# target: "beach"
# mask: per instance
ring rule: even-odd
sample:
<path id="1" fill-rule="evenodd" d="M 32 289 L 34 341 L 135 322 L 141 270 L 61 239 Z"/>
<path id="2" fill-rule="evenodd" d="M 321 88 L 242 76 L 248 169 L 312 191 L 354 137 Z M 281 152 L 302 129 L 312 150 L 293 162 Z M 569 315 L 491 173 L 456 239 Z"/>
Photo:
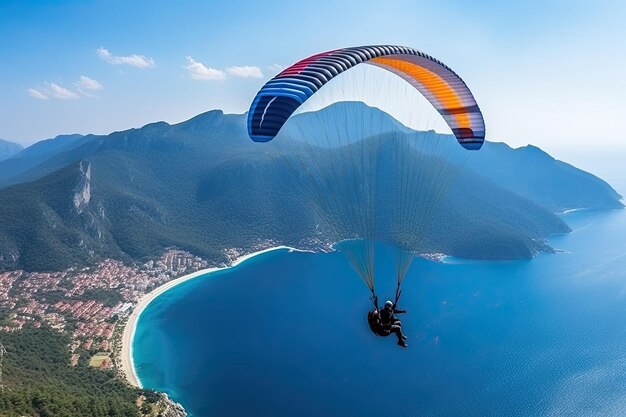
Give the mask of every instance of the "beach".
<path id="1" fill-rule="evenodd" d="M 180 284 L 200 276 L 204 276 L 217 271 L 233 268 L 251 258 L 267 252 L 284 249 L 291 251 L 305 251 L 287 246 L 276 246 L 238 257 L 230 265 L 223 267 L 214 267 L 201 270 L 173 279 L 158 287 L 141 297 L 137 304 L 130 315 L 125 325 L 122 338 L 121 364 L 121 368 L 128 382 L 132 385 L 136 387 L 142 388 L 142 384 L 137 375 L 134 367 L 133 358 L 132 343 L 139 317 L 145 308 L 160 295 Z"/>

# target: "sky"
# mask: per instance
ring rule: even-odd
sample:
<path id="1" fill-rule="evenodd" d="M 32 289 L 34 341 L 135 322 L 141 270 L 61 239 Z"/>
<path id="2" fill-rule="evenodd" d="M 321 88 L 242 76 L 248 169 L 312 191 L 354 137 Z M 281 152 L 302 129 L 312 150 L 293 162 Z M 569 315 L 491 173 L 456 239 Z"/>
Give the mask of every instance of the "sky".
<path id="1" fill-rule="evenodd" d="M 597 148 L 626 151 L 626 104 L 626 52 L 626 2 L 617 1 L 449 1 L 340 1 L 162 1 L 10 1 L 0 1 L 0 137 L 25 144 L 67 133 L 104 134 L 161 120 L 176 123 L 217 107 L 228 113 L 244 113 L 261 85 L 284 67 L 317 52 L 341 47 L 374 44 L 396 44 L 417 48 L 445 62 L 463 78 L 473 92 L 483 112 L 489 140 L 504 141 L 515 147 L 532 143 L 558 155 Z"/>

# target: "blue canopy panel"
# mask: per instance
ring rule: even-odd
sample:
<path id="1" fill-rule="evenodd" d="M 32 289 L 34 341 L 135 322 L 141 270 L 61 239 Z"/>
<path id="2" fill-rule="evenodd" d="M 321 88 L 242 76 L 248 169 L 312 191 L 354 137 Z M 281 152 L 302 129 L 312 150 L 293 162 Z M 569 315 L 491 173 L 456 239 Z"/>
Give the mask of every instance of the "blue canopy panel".
<path id="1" fill-rule="evenodd" d="M 248 116 L 248 131 L 252 140 L 256 142 L 268 142 L 274 138 L 291 115 L 304 101 L 296 95 L 283 92 L 273 93 L 267 94 L 260 94 L 255 98 Z"/>

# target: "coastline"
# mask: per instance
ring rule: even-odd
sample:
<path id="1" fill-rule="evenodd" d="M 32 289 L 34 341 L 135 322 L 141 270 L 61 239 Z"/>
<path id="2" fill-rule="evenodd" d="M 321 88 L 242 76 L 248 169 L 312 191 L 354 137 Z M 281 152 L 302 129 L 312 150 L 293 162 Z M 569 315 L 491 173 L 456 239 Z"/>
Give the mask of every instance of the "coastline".
<path id="1" fill-rule="evenodd" d="M 121 369 L 127 380 L 131 385 L 139 388 L 143 387 L 134 367 L 132 344 L 138 320 L 145 308 L 159 296 L 173 288 L 187 281 L 219 271 L 233 268 L 250 259 L 258 255 L 272 251 L 285 249 L 291 252 L 310 252 L 287 246 L 277 246 L 240 256 L 233 261 L 230 265 L 222 267 L 212 267 L 197 271 L 169 281 L 158 287 L 141 297 L 137 304 L 129 316 L 124 328 L 122 337 L 121 362 Z"/>

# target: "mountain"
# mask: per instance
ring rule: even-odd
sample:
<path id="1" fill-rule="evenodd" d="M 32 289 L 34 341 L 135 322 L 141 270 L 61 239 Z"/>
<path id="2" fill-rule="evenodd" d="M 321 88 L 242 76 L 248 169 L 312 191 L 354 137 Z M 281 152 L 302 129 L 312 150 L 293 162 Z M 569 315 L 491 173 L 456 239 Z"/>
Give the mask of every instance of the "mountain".
<path id="1" fill-rule="evenodd" d="M 486 141 L 479 152 L 467 152 L 455 143 L 451 135 L 443 135 L 429 130 L 420 139 L 430 142 L 445 138 L 439 146 L 416 146 L 416 149 L 425 149 L 438 154 L 456 163 L 461 162 L 475 172 L 485 176 L 496 183 L 554 212 L 583 208 L 600 209 L 622 208 L 621 196 L 607 183 L 594 175 L 577 168 L 565 162 L 557 160 L 539 148 L 531 145 L 514 149 L 503 143 Z M 332 111 L 323 111 L 295 116 L 307 119 L 282 128 L 296 138 L 300 132 L 325 142 L 338 143 L 351 135 L 341 130 L 336 131 L 329 127 L 343 124 L 336 121 L 347 118 L 354 122 L 348 127 L 365 131 L 392 132 L 409 133 L 409 129 L 382 111 L 356 102 L 334 103 Z M 361 116 L 348 115 L 351 112 Z"/>
<path id="2" fill-rule="evenodd" d="M 67 135 L 60 135 L 53 138 L 39 141 L 21 151 L 19 155 L 16 155 L 16 158 L 23 159 L 32 159 L 52 156 L 52 155 L 68 148 L 85 136 L 78 134 L 69 134 Z"/>
<path id="3" fill-rule="evenodd" d="M 601 179 L 591 174 L 564 162 L 555 159 L 539 148 L 531 145 L 514 149 L 503 143 L 487 142 L 481 151 L 473 154 L 466 164 L 480 174 L 488 176 L 497 183 L 555 212 L 560 212 L 571 209 L 584 208 L 598 209 L 615 208 L 622 208 L 621 197 L 611 186 Z"/>
<path id="4" fill-rule="evenodd" d="M 234 136 L 239 139 L 240 144 L 248 144 L 249 140 L 245 131 L 245 117 L 241 115 L 225 115 L 221 110 L 214 110 L 176 125 L 170 125 L 164 122 L 151 123 L 141 128 L 112 133 L 108 135 L 89 135 L 80 137 L 73 135 L 67 139 L 63 136 L 51 140 L 45 144 L 45 152 L 28 153 L 27 158 L 18 158 L 19 154 L 10 160 L 0 162 L 0 186 L 6 186 L 35 180 L 91 155 L 117 150 L 130 154 L 139 154 L 143 151 L 163 153 L 189 147 L 191 142 L 201 147 L 197 150 L 205 153 L 193 156 L 191 163 L 199 162 L 199 155 L 210 155 L 213 149 L 216 156 L 236 152 L 228 143 L 229 137 Z M 212 141 L 203 143 L 204 138 Z M 215 149 L 219 145 L 221 149 Z"/>
<path id="5" fill-rule="evenodd" d="M 218 110 L 208 112 L 176 125 L 159 122 L 147 125 L 142 128 L 113 133 L 106 136 L 86 135 L 64 135 L 34 144 L 5 161 L 0 161 L 0 187 L 34 180 L 105 149 L 116 147 L 139 146 L 139 141 L 145 146 L 170 146 L 166 142 L 194 143 L 203 136 L 211 138 L 210 149 L 203 148 L 198 150 L 214 156 L 231 152 L 251 151 L 254 147 L 247 137 L 245 115 L 226 115 Z M 583 208 L 610 209 L 622 207 L 621 197 L 611 186 L 601 179 L 564 162 L 555 159 L 540 149 L 531 145 L 514 149 L 503 143 L 487 142 L 479 152 L 465 152 L 465 164 L 474 171 L 487 177 L 503 187 L 529 199 L 554 212 L 562 212 L 570 209 Z M 348 111 L 356 111 L 363 115 L 359 128 L 365 130 L 370 127 L 380 132 L 410 132 L 410 130 L 383 112 L 360 103 L 335 103 L 330 111 L 321 111 L 294 116 L 306 121 L 285 126 L 285 132 L 296 125 L 310 136 L 329 136 L 319 134 L 322 128 L 335 125 L 338 117 L 344 117 Z M 443 151 L 449 154 L 464 152 L 459 146 L 453 146 Z M 224 139 L 231 137 L 234 148 Z M 461 159 L 457 154 L 451 158 L 456 161 Z M 429 131 L 433 138 L 441 135 Z M 219 145 L 221 150 L 214 149 Z"/>
<path id="6" fill-rule="evenodd" d="M 451 135 L 443 135 L 430 131 L 425 133 L 423 140 L 432 141 L 443 138 L 447 139 L 445 145 L 433 147 L 433 152 L 454 161 L 459 162 L 473 171 L 486 177 L 505 188 L 531 200 L 553 212 L 558 213 L 573 209 L 618 209 L 624 207 L 621 201 L 622 196 L 601 178 L 577 168 L 565 162 L 557 160 L 536 146 L 530 145 L 518 148 L 512 148 L 504 143 L 486 141 L 479 152 L 467 152 L 458 146 Z"/>
<path id="7" fill-rule="evenodd" d="M 58 270 L 74 265 L 88 264 L 107 257 L 129 261 L 157 255 L 166 247 L 175 246 L 219 262 L 228 262 L 224 248 L 241 248 L 249 251 L 258 244 L 269 241 L 301 247 L 316 247 L 311 237 L 316 237 L 319 209 L 309 197 L 313 192 L 294 187 L 290 170 L 269 160 L 259 153 L 221 160 L 203 169 L 184 163 L 192 156 L 183 147 L 176 156 L 163 158 L 161 152 L 147 152 L 131 157 L 117 150 L 100 154 L 73 164 L 33 182 L 12 186 L 0 191 L 0 262 L 7 268 L 23 268 L 29 270 Z M 542 247 L 535 242 L 548 234 L 568 231 L 567 226 L 551 213 L 475 174 L 468 173 L 457 188 L 465 202 L 484 214 L 477 216 L 452 205 L 446 205 L 440 222 L 436 223 L 427 249 L 472 257 L 530 257 Z M 488 253 L 472 236 L 487 224 L 497 238 L 503 229 L 507 235 L 498 237 L 509 244 L 507 250 Z M 455 234 L 468 242 L 468 246 L 456 244 Z M 468 193 L 464 190 L 481 188 L 481 193 Z"/>
<path id="8" fill-rule="evenodd" d="M 277 140 L 279 159 L 267 158 L 267 144 L 252 143 L 247 136 L 245 116 L 212 111 L 175 125 L 160 122 L 104 136 L 92 135 L 70 139 L 63 145 L 55 139 L 36 152 L 31 150 L 28 167 L 8 181 L 14 184 L 0 190 L 0 265 L 1 269 L 57 270 L 76 265 L 86 265 L 108 257 L 131 262 L 158 255 L 166 248 L 175 246 L 219 263 L 228 261 L 227 249 L 251 250 L 264 245 L 281 243 L 299 247 L 319 248 L 333 242 L 332 232 L 320 225 L 321 208 L 309 185 L 295 181 L 289 165 L 298 154 L 299 144 Z M 510 189 L 498 175 L 468 163 L 443 205 L 422 250 L 442 252 L 465 257 L 499 259 L 528 258 L 543 250 L 550 250 L 543 240 L 550 234 L 568 232 L 569 228 L 540 198 L 520 193 L 518 182 Z M 617 194 L 598 179 L 582 183 L 587 195 L 601 195 L 609 208 L 618 205 Z M 570 205 L 571 195 L 557 193 L 551 202 L 560 208 Z M 559 188 L 561 181 L 574 182 L 571 171 L 565 170 L 558 183 L 546 178 L 547 187 Z M 329 114 L 304 114 L 297 117 L 314 121 Z M 362 108 L 376 117 L 381 117 L 377 109 Z M 413 150 L 416 160 L 424 156 Z M 503 151 L 507 158 L 515 151 Z M 0 173 L 7 167 L 0 161 Z M 332 107 L 320 112 L 333 112 Z"/>
<path id="9" fill-rule="evenodd" d="M 24 149 L 20 147 L 20 151 L 15 153 L 9 158 L 0 162 L 0 186 L 5 186 L 11 184 L 25 172 L 35 168 L 43 162 L 61 152 L 70 150 L 83 136 L 78 134 L 62 135 L 53 138 L 40 141 Z"/>
<path id="10" fill-rule="evenodd" d="M 2 139 L 0 139 L 0 162 L 7 159 L 19 152 L 23 149 L 22 145 Z"/>

